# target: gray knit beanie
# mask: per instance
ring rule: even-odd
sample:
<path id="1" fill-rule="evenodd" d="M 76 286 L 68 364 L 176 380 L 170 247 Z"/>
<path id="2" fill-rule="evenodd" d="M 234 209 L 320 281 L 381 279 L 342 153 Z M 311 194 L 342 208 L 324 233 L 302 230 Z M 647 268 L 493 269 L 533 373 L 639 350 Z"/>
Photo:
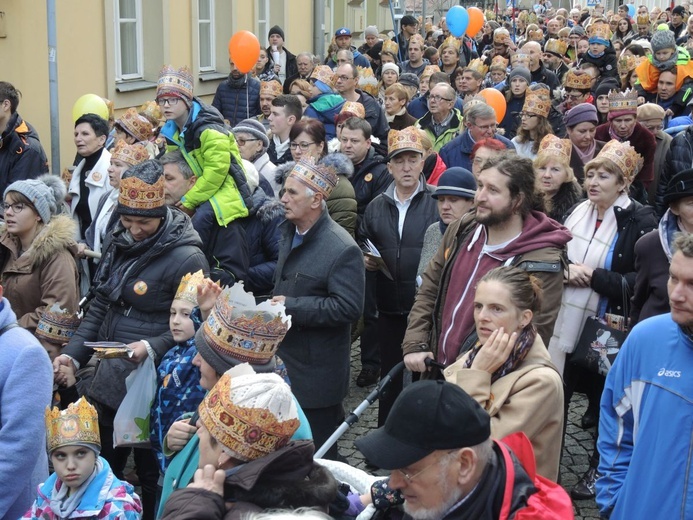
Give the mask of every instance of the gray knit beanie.
<path id="1" fill-rule="evenodd" d="M 661 50 L 669 48 L 676 49 L 676 42 L 675 37 L 673 32 L 669 30 L 655 30 L 651 38 L 651 46 L 653 54 Z"/>
<path id="2" fill-rule="evenodd" d="M 67 191 L 64 181 L 60 177 L 50 174 L 46 174 L 35 179 L 23 180 L 17 181 L 8 186 L 3 195 L 4 199 L 9 192 L 16 192 L 22 194 L 29 200 L 36 210 L 44 224 L 48 224 L 53 216 L 61 212 L 62 204 L 65 198 Z"/>
<path id="3" fill-rule="evenodd" d="M 247 133 L 262 141 L 263 148 L 263 152 L 266 151 L 270 143 L 264 127 L 260 121 L 253 119 L 244 119 L 235 126 L 232 130 L 233 134 L 242 133 Z"/>
<path id="4" fill-rule="evenodd" d="M 364 32 L 364 36 L 369 36 L 369 35 L 377 37 L 379 33 L 378 32 L 377 26 L 373 25 L 369 26 L 367 26 Z"/>
<path id="5" fill-rule="evenodd" d="M 410 86 L 414 87 L 418 89 L 419 87 L 419 78 L 415 74 L 411 73 L 404 73 L 399 76 L 398 82 L 404 86 Z"/>
<path id="6" fill-rule="evenodd" d="M 570 31 L 569 35 L 574 35 L 583 36 L 586 34 L 585 30 L 582 26 L 578 25 L 574 25 Z"/>
<path id="7" fill-rule="evenodd" d="M 513 78 L 518 77 L 524 78 L 528 85 L 532 84 L 531 83 L 531 76 L 530 71 L 525 67 L 521 66 L 512 69 L 508 77 L 507 84 L 510 85 Z"/>

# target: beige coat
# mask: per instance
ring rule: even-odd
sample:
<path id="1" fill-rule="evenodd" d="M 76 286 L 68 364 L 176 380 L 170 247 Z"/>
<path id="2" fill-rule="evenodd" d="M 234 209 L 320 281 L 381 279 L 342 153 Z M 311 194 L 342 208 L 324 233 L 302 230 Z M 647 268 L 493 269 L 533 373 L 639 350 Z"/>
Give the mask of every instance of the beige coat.
<path id="1" fill-rule="evenodd" d="M 501 439 L 511 433 L 522 431 L 528 436 L 534 449 L 538 473 L 554 482 L 558 479 L 564 420 L 564 400 L 563 383 L 561 377 L 552 363 L 541 337 L 537 335 L 536 339 L 523 362 L 512 372 L 491 383 L 491 373 L 479 370 L 462 368 L 469 354 L 465 353 L 456 362 L 445 369 L 444 374 L 446 380 L 459 386 L 485 408 L 491 417 L 491 434 L 494 439 Z"/>
<path id="2" fill-rule="evenodd" d="M 18 257 L 19 243 L 17 238 L 6 232 L 4 223 L 0 224 L 0 265 L 2 265 L 2 284 L 5 297 L 9 300 L 21 326 L 33 333 L 40 318 L 39 313 L 56 303 L 70 312 L 77 312 L 79 299 L 78 288 L 78 273 L 74 255 L 76 251 L 75 237 L 77 225 L 68 215 L 56 215 L 36 236 L 28 250 Z"/>

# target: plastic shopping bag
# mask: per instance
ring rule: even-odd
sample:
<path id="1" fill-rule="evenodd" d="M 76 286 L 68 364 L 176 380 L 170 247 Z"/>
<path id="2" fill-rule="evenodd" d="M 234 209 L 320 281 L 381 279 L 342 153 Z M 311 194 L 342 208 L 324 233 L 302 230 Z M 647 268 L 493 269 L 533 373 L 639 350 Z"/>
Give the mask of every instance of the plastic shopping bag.
<path id="1" fill-rule="evenodd" d="M 150 443 L 149 423 L 151 407 L 155 395 L 157 384 L 156 372 L 153 360 L 148 356 L 126 379 L 127 393 L 117 411 L 114 421 L 114 429 L 113 442 L 115 447 L 148 447 Z"/>

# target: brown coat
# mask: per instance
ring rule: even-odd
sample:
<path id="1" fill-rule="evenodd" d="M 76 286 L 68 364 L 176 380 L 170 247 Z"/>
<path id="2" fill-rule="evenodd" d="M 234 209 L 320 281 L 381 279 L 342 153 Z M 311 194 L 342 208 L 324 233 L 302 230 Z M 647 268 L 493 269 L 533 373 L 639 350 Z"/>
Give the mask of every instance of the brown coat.
<path id="1" fill-rule="evenodd" d="M 7 232 L 4 222 L 0 224 L 0 265 L 2 265 L 2 285 L 4 289 L 4 295 L 10 302 L 18 318 L 18 323 L 33 333 L 38 323 L 42 311 L 56 303 L 69 312 L 77 312 L 79 297 L 79 278 L 75 257 L 77 248 L 74 238 L 77 234 L 77 223 L 67 215 L 59 215 L 52 218 L 34 239 L 29 249 L 18 257 L 20 244 L 18 239 Z"/>
<path id="2" fill-rule="evenodd" d="M 560 375 L 552 363 L 542 338 L 538 335 L 526 357 L 515 370 L 491 383 L 491 374 L 482 370 L 463 368 L 469 353 L 462 355 L 456 362 L 445 369 L 444 374 L 446 380 L 459 386 L 479 403 L 491 415 L 491 437 L 499 440 L 512 433 L 522 431 L 528 436 L 534 449 L 539 474 L 555 482 L 558 478 L 563 431 L 564 413 L 563 383 Z"/>

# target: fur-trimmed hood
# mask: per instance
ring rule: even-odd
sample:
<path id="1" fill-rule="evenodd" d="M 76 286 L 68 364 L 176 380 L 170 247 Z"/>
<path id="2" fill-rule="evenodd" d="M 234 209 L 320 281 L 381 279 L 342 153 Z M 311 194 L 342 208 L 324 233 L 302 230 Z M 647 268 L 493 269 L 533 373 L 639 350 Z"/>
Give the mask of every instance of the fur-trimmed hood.
<path id="1" fill-rule="evenodd" d="M 250 211 L 250 216 L 256 215 L 263 225 L 267 224 L 277 217 L 284 217 L 284 210 L 283 205 L 279 200 L 274 197 L 268 197 L 262 188 L 257 187 L 253 193 L 252 198 L 252 207 Z"/>
<path id="2" fill-rule="evenodd" d="M 276 166 L 275 175 L 275 180 L 277 184 L 283 186 L 286 179 L 296 163 L 293 161 L 289 161 L 287 162 Z"/>
<path id="3" fill-rule="evenodd" d="M 40 265 L 59 252 L 66 249 L 70 251 L 74 256 L 77 249 L 75 238 L 77 234 L 77 223 L 68 215 L 61 214 L 53 217 L 48 224 L 44 226 L 34 239 L 30 247 L 25 253 L 31 265 L 36 266 Z M 20 246 L 19 240 L 15 237 L 7 233 L 6 225 L 4 221 L 0 223 L 0 243 L 11 251 L 16 258 Z"/>

